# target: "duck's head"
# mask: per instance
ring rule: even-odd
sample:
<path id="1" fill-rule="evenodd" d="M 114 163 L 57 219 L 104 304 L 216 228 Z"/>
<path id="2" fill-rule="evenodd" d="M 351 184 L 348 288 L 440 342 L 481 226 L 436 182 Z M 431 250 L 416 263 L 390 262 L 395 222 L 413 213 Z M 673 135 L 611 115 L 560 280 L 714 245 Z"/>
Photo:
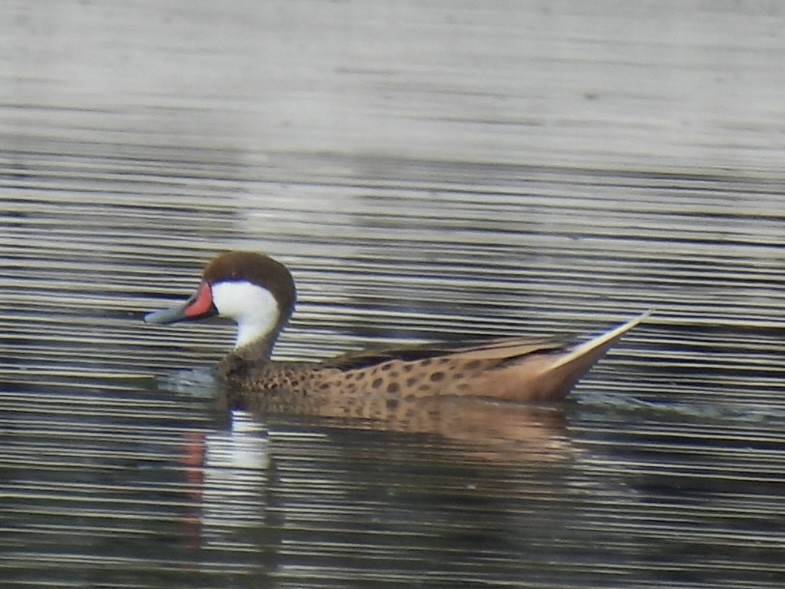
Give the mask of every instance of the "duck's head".
<path id="1" fill-rule="evenodd" d="M 195 293 L 182 305 L 148 314 L 144 317 L 147 323 L 168 324 L 183 321 L 193 321 L 215 316 L 231 319 L 237 323 L 238 330 L 235 348 L 241 348 L 257 342 L 266 342 L 270 349 L 278 334 L 290 317 L 296 301 L 296 290 L 292 276 L 284 265 L 265 255 L 252 252 L 233 251 L 218 256 L 207 265 L 203 273 L 201 282 Z"/>

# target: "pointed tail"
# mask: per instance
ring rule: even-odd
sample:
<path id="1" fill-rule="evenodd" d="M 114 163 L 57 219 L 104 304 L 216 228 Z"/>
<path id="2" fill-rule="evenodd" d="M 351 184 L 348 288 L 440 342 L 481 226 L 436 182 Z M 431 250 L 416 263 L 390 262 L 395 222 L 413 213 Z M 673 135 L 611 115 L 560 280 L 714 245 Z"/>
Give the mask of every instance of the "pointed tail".
<path id="1" fill-rule="evenodd" d="M 557 355 L 551 354 L 532 354 L 517 366 L 518 373 L 517 386 L 508 386 L 501 397 L 526 401 L 556 401 L 564 398 L 574 386 L 592 367 L 619 339 L 649 316 L 652 311 L 648 311 L 613 329 Z"/>
<path id="2" fill-rule="evenodd" d="M 612 345 L 616 343 L 620 338 L 633 328 L 650 316 L 653 311 L 649 310 L 644 313 L 613 329 L 575 347 L 558 361 L 549 368 L 552 370 L 559 370 L 577 364 L 584 366 L 588 369 L 602 357 Z"/>
<path id="3" fill-rule="evenodd" d="M 558 389 L 562 389 L 560 396 L 566 395 L 579 379 L 589 371 L 595 363 L 601 359 L 610 348 L 628 332 L 650 316 L 653 311 L 650 310 L 600 335 L 574 347 L 543 371 L 541 376 L 543 384 L 550 382 L 554 383 Z"/>

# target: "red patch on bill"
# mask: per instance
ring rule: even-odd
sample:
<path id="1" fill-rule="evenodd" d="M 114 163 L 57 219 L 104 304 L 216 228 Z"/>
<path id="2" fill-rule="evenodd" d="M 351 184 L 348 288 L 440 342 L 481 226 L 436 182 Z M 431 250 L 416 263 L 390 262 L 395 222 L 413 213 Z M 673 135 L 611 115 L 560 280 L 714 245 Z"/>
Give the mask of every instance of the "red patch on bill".
<path id="1" fill-rule="evenodd" d="M 192 301 L 184 310 L 184 315 L 187 317 L 195 317 L 204 315 L 210 312 L 213 304 L 210 284 L 206 282 L 202 282 L 199 287 Z"/>

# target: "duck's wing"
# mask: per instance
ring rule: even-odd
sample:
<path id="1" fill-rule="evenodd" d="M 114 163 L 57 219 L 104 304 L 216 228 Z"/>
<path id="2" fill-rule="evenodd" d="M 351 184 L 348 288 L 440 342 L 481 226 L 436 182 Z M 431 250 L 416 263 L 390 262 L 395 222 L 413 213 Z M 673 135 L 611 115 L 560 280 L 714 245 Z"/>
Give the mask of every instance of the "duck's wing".
<path id="1" fill-rule="evenodd" d="M 481 379 L 476 380 L 477 387 L 486 391 L 479 393 L 498 398 L 525 401 L 550 401 L 563 398 L 580 378 L 625 334 L 646 318 L 650 313 L 645 313 L 581 343 L 569 345 L 563 339 L 553 338 L 538 339 L 518 338 L 499 339 L 468 345 L 434 345 L 384 350 L 345 355 L 328 362 L 325 366 L 345 371 L 370 368 L 387 362 L 396 361 L 421 363 L 426 359 L 447 358 L 456 371 L 460 371 L 469 364 L 475 364 L 481 372 Z"/>
<path id="2" fill-rule="evenodd" d="M 396 360 L 407 362 L 413 362 L 447 356 L 469 360 L 497 359 L 502 361 L 535 353 L 560 351 L 565 349 L 569 340 L 561 338 L 527 338 L 518 337 L 469 342 L 432 344 L 351 352 L 327 361 L 324 366 L 345 370 L 366 368 Z"/>

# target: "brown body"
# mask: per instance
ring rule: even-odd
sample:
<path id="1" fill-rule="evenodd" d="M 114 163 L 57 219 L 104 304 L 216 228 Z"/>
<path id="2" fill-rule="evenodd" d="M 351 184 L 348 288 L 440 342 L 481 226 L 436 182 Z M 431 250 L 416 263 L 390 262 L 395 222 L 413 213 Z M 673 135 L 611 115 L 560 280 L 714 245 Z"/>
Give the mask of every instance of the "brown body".
<path id="1" fill-rule="evenodd" d="M 350 355 L 314 364 L 272 362 L 262 351 L 250 346 L 233 351 L 219 364 L 219 371 L 235 392 L 235 398 L 243 404 L 259 411 L 291 412 L 373 419 L 396 417 L 411 419 L 406 413 L 426 400 L 466 397 L 533 403 L 563 400 L 575 384 L 618 339 L 638 322 L 639 318 L 580 346 L 569 348 L 554 340 L 505 339 L 474 346 L 447 348 L 426 347 Z"/>
<path id="2" fill-rule="evenodd" d="M 207 266 L 197 293 L 182 306 L 149 314 L 145 319 L 152 323 L 169 323 L 218 315 L 234 319 L 238 325 L 237 347 L 219 364 L 219 371 L 229 384 L 233 401 L 257 410 L 368 418 L 403 418 L 440 399 L 479 398 L 521 402 L 548 402 L 563 399 L 582 376 L 627 332 L 645 318 L 645 314 L 581 344 L 570 346 L 553 339 L 507 339 L 466 346 L 425 347 L 353 354 L 316 364 L 277 363 L 270 360 L 274 344 L 293 311 L 296 298 L 294 281 L 285 266 L 266 256 L 251 252 L 229 252 L 218 257 Z"/>

